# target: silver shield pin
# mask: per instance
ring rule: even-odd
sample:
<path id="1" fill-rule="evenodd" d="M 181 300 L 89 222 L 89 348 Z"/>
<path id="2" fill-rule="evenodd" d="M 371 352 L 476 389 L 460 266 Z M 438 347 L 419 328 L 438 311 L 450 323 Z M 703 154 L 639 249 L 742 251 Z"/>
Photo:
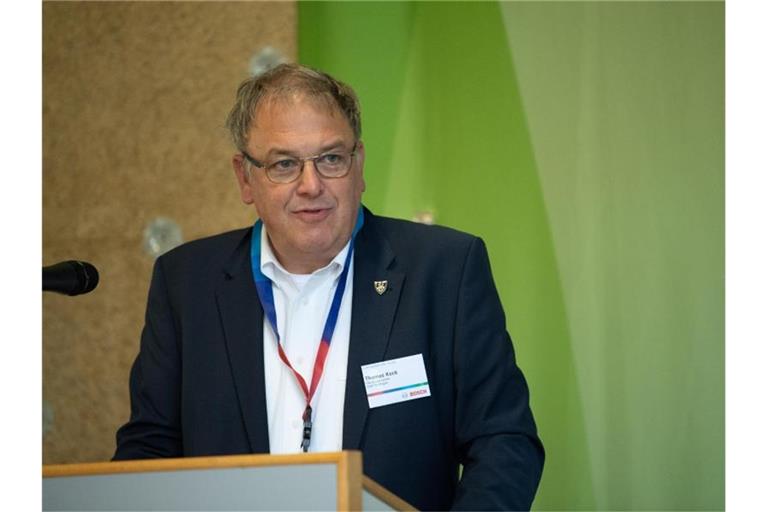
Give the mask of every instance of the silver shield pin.
<path id="1" fill-rule="evenodd" d="M 388 286 L 388 282 L 387 280 L 384 280 L 380 281 L 374 281 L 374 287 L 376 291 L 379 295 L 383 295 L 386 291 Z"/>

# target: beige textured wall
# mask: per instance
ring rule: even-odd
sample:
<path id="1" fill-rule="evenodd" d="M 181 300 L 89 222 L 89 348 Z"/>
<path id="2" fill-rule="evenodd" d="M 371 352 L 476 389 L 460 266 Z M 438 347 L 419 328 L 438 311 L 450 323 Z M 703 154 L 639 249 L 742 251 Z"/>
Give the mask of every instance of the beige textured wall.
<path id="1" fill-rule="evenodd" d="M 50 405 L 54 417 L 43 439 L 43 463 L 56 463 L 107 460 L 113 454 L 115 429 L 129 417 L 127 374 L 137 350 L 153 259 L 142 251 L 142 232 L 151 219 L 163 215 L 179 222 L 185 241 L 252 223 L 253 210 L 241 204 L 229 160 L 233 151 L 222 126 L 238 83 L 248 75 L 250 57 L 268 44 L 293 61 L 296 55 L 296 7 L 294 2 L 44 2 L 43 11 L 43 266 L 71 258 L 90 261 L 100 270 L 101 282 L 94 292 L 77 298 L 43 293 L 43 400 Z"/>

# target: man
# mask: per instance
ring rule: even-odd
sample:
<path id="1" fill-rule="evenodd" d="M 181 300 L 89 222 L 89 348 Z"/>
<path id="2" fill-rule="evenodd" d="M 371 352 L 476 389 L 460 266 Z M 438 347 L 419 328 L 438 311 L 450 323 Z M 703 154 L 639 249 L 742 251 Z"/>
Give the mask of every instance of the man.
<path id="1" fill-rule="evenodd" d="M 231 160 L 244 202 L 255 206 L 259 220 L 253 227 L 185 244 L 156 260 L 140 351 L 131 372 L 131 420 L 118 431 L 115 459 L 361 449 L 366 474 L 419 509 L 527 509 L 531 504 L 541 475 L 544 454 L 529 407 L 527 386 L 515 358 L 482 240 L 454 230 L 377 217 L 362 207 L 364 151 L 357 96 L 348 86 L 325 74 L 297 65 L 282 65 L 241 85 L 227 123 L 238 151 Z"/>

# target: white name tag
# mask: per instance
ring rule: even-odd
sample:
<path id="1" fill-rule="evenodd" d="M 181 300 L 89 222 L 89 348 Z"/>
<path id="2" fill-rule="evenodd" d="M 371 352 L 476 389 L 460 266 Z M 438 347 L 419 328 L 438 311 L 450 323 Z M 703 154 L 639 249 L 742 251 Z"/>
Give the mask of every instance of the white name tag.
<path id="1" fill-rule="evenodd" d="M 361 366 L 369 407 L 373 408 L 431 396 L 422 354 L 415 355 Z"/>

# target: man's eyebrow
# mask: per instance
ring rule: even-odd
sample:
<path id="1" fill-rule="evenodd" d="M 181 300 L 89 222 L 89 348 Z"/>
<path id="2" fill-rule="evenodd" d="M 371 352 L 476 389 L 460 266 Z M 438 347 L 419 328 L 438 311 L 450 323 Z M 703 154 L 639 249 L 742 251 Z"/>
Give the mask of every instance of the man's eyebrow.
<path id="1" fill-rule="evenodd" d="M 266 156 L 268 158 L 279 156 L 301 157 L 319 155 L 335 149 L 346 149 L 345 140 L 340 139 L 324 145 L 311 155 L 300 155 L 298 152 L 291 149 L 275 147 L 270 149 Z"/>

